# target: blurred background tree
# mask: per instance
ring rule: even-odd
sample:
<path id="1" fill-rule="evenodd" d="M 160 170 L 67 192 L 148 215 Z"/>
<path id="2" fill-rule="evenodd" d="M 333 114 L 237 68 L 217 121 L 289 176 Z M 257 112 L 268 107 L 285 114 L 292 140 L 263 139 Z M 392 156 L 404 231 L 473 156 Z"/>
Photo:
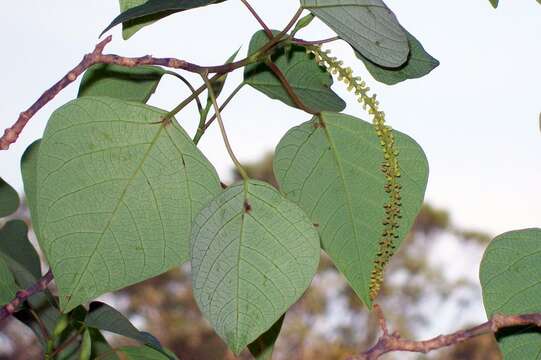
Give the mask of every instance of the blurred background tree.
<path id="1" fill-rule="evenodd" d="M 481 298 L 478 282 L 463 276 L 451 280 L 445 272 L 452 270 L 436 266 L 431 260 L 441 241 L 450 241 L 466 251 L 482 251 L 491 237 L 481 232 L 459 229 L 454 226 L 447 212 L 425 204 L 405 242 L 386 270 L 386 280 L 377 301 L 383 308 L 392 326 L 404 336 L 416 338 L 426 333 L 436 335 L 432 331 L 438 322 L 449 321 L 451 331 L 468 324 L 468 318 L 457 321 L 435 313 L 430 309 L 446 306 L 461 314 Z M 377 320 L 368 312 L 326 255 L 322 254 L 318 273 L 309 289 L 287 315 L 272 359 L 302 360 L 307 359 L 329 360 L 343 359 L 368 347 L 376 341 L 378 334 Z M 197 360 L 236 359 L 202 317 L 192 296 L 189 264 L 154 278 L 106 296 L 101 300 L 112 304 L 130 318 L 140 329 L 149 331 L 183 360 Z M 24 360 L 39 358 L 40 351 L 31 332 L 16 320 L 12 319 L 0 325 L 0 359 Z M 501 357 L 493 336 L 483 336 L 451 349 L 446 349 L 426 356 L 398 354 L 388 354 L 387 359 L 428 358 L 443 360 L 459 359 L 478 360 L 497 360 Z M 250 177 L 268 182 L 278 188 L 272 169 L 272 154 L 267 154 L 259 162 L 244 165 Z M 28 212 L 24 206 L 15 216 L 29 220 Z M 117 345 L 128 344 L 124 338 L 111 337 Z M 246 351 L 240 359 L 252 359 Z M 233 173 L 237 181 L 240 175 Z"/>

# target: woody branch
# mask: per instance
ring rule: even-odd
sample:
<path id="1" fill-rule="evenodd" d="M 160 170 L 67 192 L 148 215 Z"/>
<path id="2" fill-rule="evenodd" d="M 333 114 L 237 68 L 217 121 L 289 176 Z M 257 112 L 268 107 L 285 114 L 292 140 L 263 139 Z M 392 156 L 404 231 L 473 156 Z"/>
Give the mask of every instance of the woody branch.
<path id="1" fill-rule="evenodd" d="M 541 313 L 526 314 L 518 315 L 506 315 L 496 314 L 491 319 L 484 323 L 474 327 L 465 330 L 461 330 L 447 335 L 442 335 L 423 341 L 416 341 L 401 338 L 397 332 L 389 333 L 384 315 L 378 305 L 375 305 L 375 311 L 378 317 L 382 335 L 372 347 L 361 354 L 350 357 L 348 360 L 375 360 L 387 353 L 405 351 L 405 352 L 426 353 L 446 347 L 456 345 L 481 335 L 497 333 L 500 329 L 522 326 L 533 326 L 541 328 Z"/>

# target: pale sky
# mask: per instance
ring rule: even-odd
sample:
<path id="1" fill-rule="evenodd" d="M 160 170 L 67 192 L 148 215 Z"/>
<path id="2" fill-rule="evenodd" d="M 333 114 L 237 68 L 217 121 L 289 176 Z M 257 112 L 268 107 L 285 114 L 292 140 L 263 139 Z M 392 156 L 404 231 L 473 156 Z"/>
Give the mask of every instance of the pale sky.
<path id="1" fill-rule="evenodd" d="M 435 205 L 450 210 L 455 223 L 495 234 L 515 229 L 541 226 L 541 135 L 539 129 L 541 71 L 538 64 L 541 59 L 541 6 L 534 0 L 502 0 L 500 8 L 494 11 L 487 0 L 460 0 L 451 3 L 431 0 L 404 1 L 390 0 L 386 2 L 397 15 L 402 24 L 420 40 L 428 51 L 442 62 L 440 67 L 426 77 L 390 87 L 376 83 L 344 44 L 333 45 L 332 49 L 370 83 L 377 93 L 390 125 L 414 137 L 426 151 L 431 170 L 426 199 Z M 93 48 L 101 31 L 119 13 L 117 0 L 72 1 L 68 0 L 10 2 L 4 5 L 0 17 L 2 40 L 0 103 L 0 128 L 5 128 L 45 90 L 62 76 Z M 220 64 L 242 44 L 241 54 L 245 54 L 250 37 L 259 27 L 238 0 L 230 0 L 221 4 L 177 14 L 143 30 L 126 42 L 122 40 L 119 27 L 111 31 L 115 39 L 106 51 L 129 56 L 151 55 L 179 57 L 202 65 Z M 288 129 L 309 119 L 307 115 L 245 87 L 223 114 L 232 144 L 241 161 L 251 161 L 272 150 Z M 77 95 L 78 83 L 69 87 L 32 119 L 18 143 L 9 150 L 0 152 L 0 176 L 22 191 L 19 166 L 20 156 L 28 144 L 40 137 L 52 111 Z M 283 28 L 298 7 L 298 0 L 251 0 L 253 5 L 272 28 Z M 200 142 L 203 151 L 214 164 L 224 180 L 229 180 L 232 166 L 215 126 Z M 181 82 L 169 77 L 162 82 L 151 104 L 170 109 L 188 95 Z M 348 103 L 347 113 L 368 119 L 353 97 L 339 83 L 334 88 Z M 318 39 L 334 35 L 324 25 L 318 24 L 298 36 L 307 39 Z M 193 108 L 176 118 L 192 134 L 198 120 Z M 230 76 L 225 93 L 240 82 L 242 73 L 238 71 Z M 188 75 L 198 86 L 201 80 L 196 76 Z"/>

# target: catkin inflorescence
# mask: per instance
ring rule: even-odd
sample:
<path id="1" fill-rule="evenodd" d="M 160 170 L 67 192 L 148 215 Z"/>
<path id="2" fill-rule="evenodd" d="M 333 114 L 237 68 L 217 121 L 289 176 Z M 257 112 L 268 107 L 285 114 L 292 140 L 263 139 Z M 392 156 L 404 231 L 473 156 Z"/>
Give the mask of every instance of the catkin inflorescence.
<path id="1" fill-rule="evenodd" d="M 351 68 L 343 66 L 343 62 L 330 54 L 329 50 L 324 51 L 318 46 L 307 47 L 309 52 L 313 53 L 318 64 L 347 85 L 348 91 L 353 91 L 365 110 L 371 115 L 375 131 L 380 141 L 384 157 L 381 168 L 386 180 L 384 188 L 389 200 L 384 204 L 385 216 L 382 233 L 379 243 L 379 248 L 371 276 L 370 289 L 370 299 L 375 299 L 380 290 L 383 279 L 385 267 L 394 253 L 395 247 L 395 240 L 399 237 L 398 233 L 401 203 L 401 186 L 399 182 L 400 174 L 398 159 L 399 154 L 395 147 L 395 142 L 392 129 L 385 124 L 385 113 L 379 109 L 379 103 L 375 95 L 369 95 L 370 89 L 360 77 L 355 77 Z"/>

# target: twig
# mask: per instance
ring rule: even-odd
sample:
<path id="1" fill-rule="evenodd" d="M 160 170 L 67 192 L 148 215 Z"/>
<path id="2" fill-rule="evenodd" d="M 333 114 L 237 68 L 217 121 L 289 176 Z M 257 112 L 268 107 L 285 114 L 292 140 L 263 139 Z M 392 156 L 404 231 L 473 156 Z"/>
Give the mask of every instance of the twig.
<path id="1" fill-rule="evenodd" d="M 109 36 L 95 46 L 97 47 L 92 52 L 84 56 L 80 63 L 70 71 L 59 81 L 50 88 L 44 92 L 32 106 L 20 114 L 18 119 L 11 127 L 6 129 L 3 135 L 0 139 L 0 150 L 7 150 L 11 144 L 17 141 L 20 134 L 30 119 L 44 106 L 54 98 L 59 93 L 78 78 L 87 69 L 96 64 L 113 64 L 126 67 L 135 67 L 145 65 L 153 65 L 185 70 L 190 72 L 199 73 L 214 73 L 219 75 L 233 71 L 246 65 L 252 62 L 258 61 L 259 57 L 280 42 L 282 36 L 275 38 L 269 42 L 257 52 L 249 57 L 239 61 L 216 66 L 201 66 L 182 60 L 174 58 L 155 58 L 151 56 L 135 57 L 124 57 L 112 54 L 104 55 L 103 51 L 106 45 L 113 39 Z"/>
<path id="2" fill-rule="evenodd" d="M 422 341 L 414 341 L 401 338 L 397 332 L 390 334 L 387 329 L 386 321 L 380 308 L 375 305 L 375 310 L 383 333 L 375 345 L 368 350 L 359 355 L 350 357 L 348 360 L 376 360 L 386 353 L 402 351 L 418 353 L 427 353 L 431 351 L 458 344 L 478 336 L 488 334 L 494 334 L 504 328 L 533 325 L 541 328 L 541 313 L 537 313 L 520 315 L 502 315 L 496 314 L 488 321 L 482 324 L 469 329 L 458 331 L 448 335 L 441 335 L 431 339 Z"/>
<path id="3" fill-rule="evenodd" d="M 105 46 L 113 39 L 110 36 L 97 44 L 93 52 L 84 56 L 82 61 L 58 82 L 42 94 L 40 98 L 29 108 L 20 114 L 18 119 L 13 126 L 5 130 L 4 134 L 0 139 L 0 150 L 7 150 L 11 144 L 17 140 L 20 134 L 27 123 L 41 108 L 55 97 L 58 93 L 72 82 L 91 65 L 93 58 L 101 54 Z"/>
<path id="4" fill-rule="evenodd" d="M 279 68 L 269 58 L 266 62 L 267 65 L 273 72 L 277 77 L 293 102 L 297 107 L 311 114 L 317 114 L 308 108 L 297 95 L 285 76 Z M 277 37 L 273 39 L 273 35 L 271 31 L 266 31 L 266 27 L 263 23 L 262 25 L 271 43 L 274 39 L 279 38 L 287 32 L 293 25 L 298 19 L 302 13 L 302 8 L 300 8 L 295 14 L 286 27 Z M 209 125 L 215 119 L 213 118 L 209 121 Z"/>
<path id="5" fill-rule="evenodd" d="M 251 13 L 261 26 L 270 38 L 274 37 L 273 36 L 272 32 L 270 29 L 255 10 L 249 3 L 247 0 L 240 0 Z"/>
<path id="6" fill-rule="evenodd" d="M 276 76 L 282 84 L 283 88 L 284 88 L 295 105 L 302 110 L 310 114 L 315 115 L 319 113 L 313 110 L 312 110 L 305 105 L 295 92 L 289 83 L 287 79 L 281 70 L 271 61 L 267 61 L 266 64 L 272 71 Z"/>
<path id="7" fill-rule="evenodd" d="M 10 316 L 15 313 L 18 307 L 27 299 L 33 295 L 40 292 L 45 290 L 50 282 L 53 280 L 53 275 L 50 269 L 49 271 L 34 284 L 25 290 L 18 291 L 15 297 L 12 301 L 5 305 L 0 309 L 0 321 L 2 321 Z"/>
<path id="8" fill-rule="evenodd" d="M 20 134 L 30 119 L 44 106 L 54 98 L 61 91 L 74 81 L 87 69 L 93 65 L 98 64 L 113 64 L 126 67 L 135 67 L 145 65 L 152 65 L 184 70 L 189 72 L 221 75 L 261 60 L 266 54 L 270 50 L 284 39 L 284 37 L 301 15 L 303 10 L 301 7 L 282 31 L 277 36 L 273 38 L 260 49 L 251 55 L 244 59 L 234 62 L 216 66 L 202 66 L 179 59 L 175 58 L 156 58 L 149 55 L 141 57 L 127 57 L 111 54 L 104 55 L 103 52 L 106 45 L 112 41 L 112 36 L 109 36 L 96 45 L 95 49 L 90 53 L 85 55 L 79 64 L 70 71 L 60 80 L 50 88 L 44 92 L 32 106 L 20 114 L 17 121 L 10 127 L 5 130 L 0 140 L 0 150 L 8 150 L 11 144 L 17 141 Z"/>
<path id="9" fill-rule="evenodd" d="M 11 144 L 15 142 L 30 119 L 46 104 L 54 98 L 57 94 L 74 81 L 87 69 L 93 65 L 98 64 L 113 64 L 128 67 L 134 67 L 144 65 L 155 65 L 184 70 L 197 73 L 206 72 L 219 74 L 229 72 L 246 65 L 248 59 L 241 60 L 236 62 L 217 66 L 201 66 L 182 60 L 174 58 L 155 58 L 151 56 L 147 56 L 132 58 L 109 54 L 104 56 L 103 51 L 106 45 L 113 39 L 110 35 L 95 47 L 94 51 L 84 56 L 81 62 L 69 72 L 59 81 L 49 89 L 43 93 L 39 99 L 28 109 L 20 114 L 19 118 L 13 126 L 5 130 L 4 134 L 0 139 L 0 150 L 7 150 Z"/>

